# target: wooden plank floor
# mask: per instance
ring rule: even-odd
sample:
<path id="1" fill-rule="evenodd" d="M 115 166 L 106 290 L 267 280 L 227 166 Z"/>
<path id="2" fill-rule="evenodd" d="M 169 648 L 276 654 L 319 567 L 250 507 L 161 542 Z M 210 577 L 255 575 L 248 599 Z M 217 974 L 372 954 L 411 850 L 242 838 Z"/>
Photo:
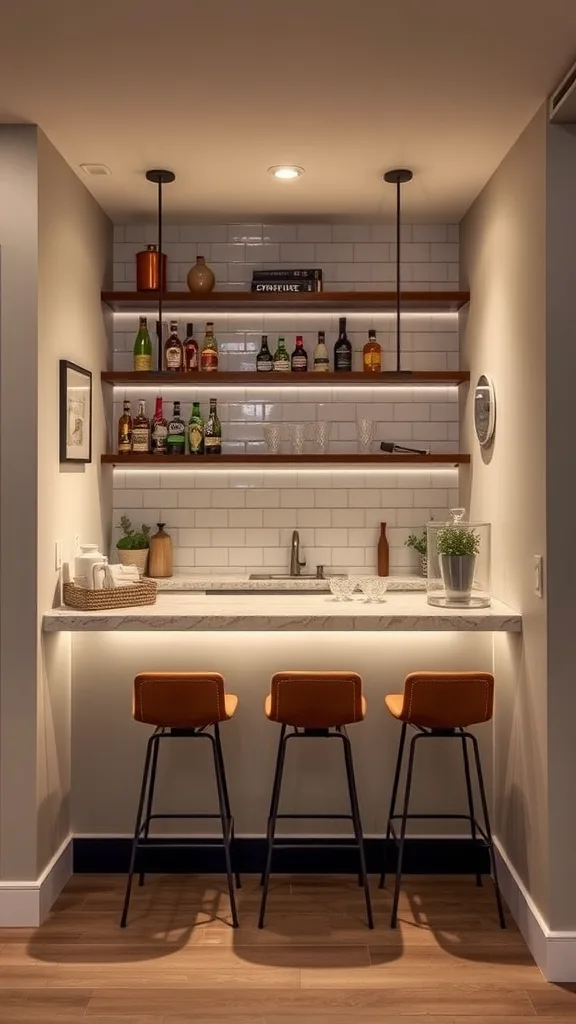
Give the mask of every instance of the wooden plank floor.
<path id="1" fill-rule="evenodd" d="M 135 889 L 128 929 L 118 929 L 125 879 L 115 876 L 75 876 L 61 896 L 48 921 L 39 929 L 0 929 L 0 1023 L 82 1021 L 106 1024 L 355 1024 L 402 1021 L 406 1024 L 437 1024 L 516 1024 L 531 1019 L 547 1024 L 576 1020 L 576 986 L 550 986 L 543 981 L 511 919 L 505 933 L 498 927 L 490 882 L 478 891 L 470 878 L 408 878 L 403 890 L 399 931 L 389 930 L 390 890 L 381 894 L 372 880 L 376 929 L 369 933 L 364 924 L 362 894 L 351 878 L 299 877 L 275 881 L 271 890 L 267 929 L 257 930 L 258 880 L 250 876 L 239 896 L 241 927 L 235 932 L 229 926 L 228 902 L 221 878 L 150 877 L 144 889 Z"/>

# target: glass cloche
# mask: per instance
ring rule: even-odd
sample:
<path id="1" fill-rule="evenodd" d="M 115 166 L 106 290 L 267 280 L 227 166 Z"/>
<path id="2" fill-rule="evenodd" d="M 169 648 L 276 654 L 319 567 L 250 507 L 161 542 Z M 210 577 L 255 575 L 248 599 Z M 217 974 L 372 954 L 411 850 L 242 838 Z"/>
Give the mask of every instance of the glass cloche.
<path id="1" fill-rule="evenodd" d="M 465 519 L 466 509 L 458 508 L 450 510 L 451 519 L 447 522 L 431 521 L 427 523 L 427 602 L 432 605 L 450 608 L 479 608 L 489 606 L 491 602 L 490 589 L 490 524 L 483 522 L 471 522 Z"/>

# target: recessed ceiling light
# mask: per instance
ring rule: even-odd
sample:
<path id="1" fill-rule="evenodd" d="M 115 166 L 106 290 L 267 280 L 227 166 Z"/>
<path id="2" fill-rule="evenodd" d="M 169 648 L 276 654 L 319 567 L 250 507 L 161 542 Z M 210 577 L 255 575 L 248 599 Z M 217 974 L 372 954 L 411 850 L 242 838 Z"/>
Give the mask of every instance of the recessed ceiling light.
<path id="1" fill-rule="evenodd" d="M 268 167 L 268 173 L 281 180 L 292 180 L 298 178 L 304 174 L 304 168 L 294 165 L 279 165 L 277 166 Z"/>
<path id="2" fill-rule="evenodd" d="M 86 174 L 92 176 L 111 176 L 111 170 L 107 165 L 101 164 L 80 164 L 80 169 Z"/>

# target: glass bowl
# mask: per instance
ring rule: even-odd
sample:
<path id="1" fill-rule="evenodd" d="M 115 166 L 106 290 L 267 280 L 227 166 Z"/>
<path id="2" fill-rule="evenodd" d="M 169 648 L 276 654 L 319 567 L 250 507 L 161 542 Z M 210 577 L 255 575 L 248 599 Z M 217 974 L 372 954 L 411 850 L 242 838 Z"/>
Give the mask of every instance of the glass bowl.
<path id="1" fill-rule="evenodd" d="M 350 600 L 356 584 L 354 580 L 349 577 L 341 576 L 329 577 L 329 587 L 332 594 L 337 600 Z"/>
<path id="2" fill-rule="evenodd" d="M 366 598 L 366 602 L 378 602 L 383 600 L 388 587 L 388 578 L 376 576 L 359 577 L 358 584 Z"/>

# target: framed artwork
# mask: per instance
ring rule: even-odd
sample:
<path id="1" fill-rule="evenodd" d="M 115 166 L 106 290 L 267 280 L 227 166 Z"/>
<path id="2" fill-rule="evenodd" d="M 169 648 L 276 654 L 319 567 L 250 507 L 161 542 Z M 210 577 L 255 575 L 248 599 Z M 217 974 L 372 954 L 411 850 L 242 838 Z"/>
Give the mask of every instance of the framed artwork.
<path id="1" fill-rule="evenodd" d="M 66 360 L 60 360 L 60 463 L 90 463 L 92 458 L 92 372 Z"/>

